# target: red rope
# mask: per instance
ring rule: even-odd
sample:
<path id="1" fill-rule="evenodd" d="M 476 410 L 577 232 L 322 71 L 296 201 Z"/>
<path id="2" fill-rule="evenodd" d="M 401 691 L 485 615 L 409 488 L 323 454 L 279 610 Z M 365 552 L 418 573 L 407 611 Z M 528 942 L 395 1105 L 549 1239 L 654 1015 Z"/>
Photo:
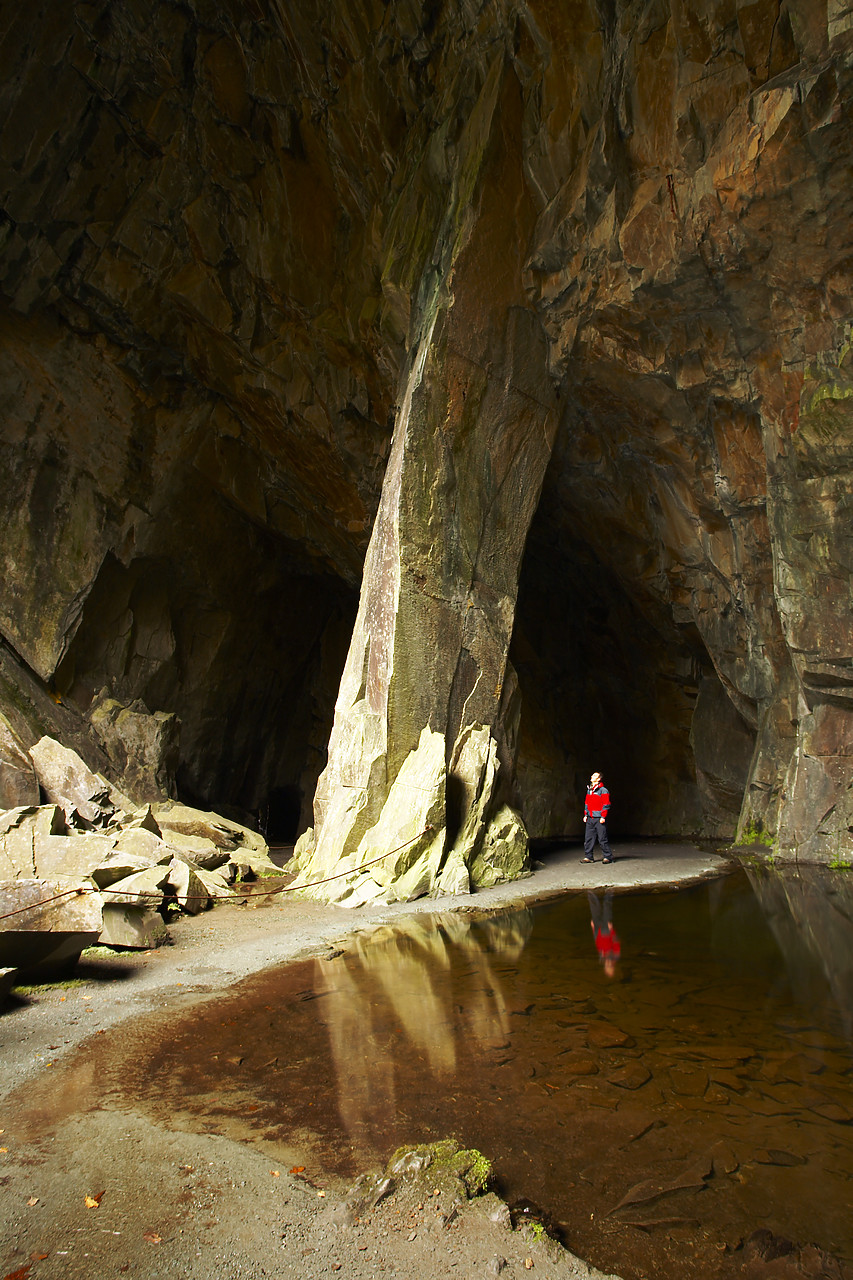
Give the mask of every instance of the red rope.
<path id="1" fill-rule="evenodd" d="M 425 830 L 398 847 L 356 868 L 342 872 L 308 884 L 284 886 L 277 889 L 263 889 L 255 891 L 235 892 L 235 896 L 246 898 L 254 896 L 271 896 L 313 887 L 355 874 L 403 850 L 434 828 L 428 825 Z M 111 893 L 118 897 L 137 898 L 143 895 L 145 891 L 124 891 L 107 888 L 101 891 L 93 886 L 80 886 L 62 892 L 52 897 L 0 915 L 1 921 L 26 912 L 36 910 L 71 895 L 81 895 L 87 893 Z M 182 897 L 182 901 L 209 901 L 212 894 L 188 895 Z"/>

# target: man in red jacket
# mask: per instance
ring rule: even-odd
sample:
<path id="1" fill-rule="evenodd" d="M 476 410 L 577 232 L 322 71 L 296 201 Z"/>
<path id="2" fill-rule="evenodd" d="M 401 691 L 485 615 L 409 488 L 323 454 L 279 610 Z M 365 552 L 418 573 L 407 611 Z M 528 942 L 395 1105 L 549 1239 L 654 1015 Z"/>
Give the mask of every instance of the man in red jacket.
<path id="1" fill-rule="evenodd" d="M 604 865 L 614 862 L 607 833 L 606 818 L 610 805 L 609 791 L 603 785 L 600 773 L 594 772 L 591 776 L 590 783 L 587 789 L 584 807 L 584 857 L 582 861 L 588 863 L 594 862 L 594 847 L 597 839 L 601 847 Z"/>

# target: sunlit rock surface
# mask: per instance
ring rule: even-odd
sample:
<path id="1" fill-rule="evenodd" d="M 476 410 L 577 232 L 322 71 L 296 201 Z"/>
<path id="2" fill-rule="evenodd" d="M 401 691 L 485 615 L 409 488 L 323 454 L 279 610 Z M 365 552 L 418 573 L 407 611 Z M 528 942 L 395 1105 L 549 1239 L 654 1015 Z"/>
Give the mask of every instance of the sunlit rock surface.
<path id="1" fill-rule="evenodd" d="M 0 782 L 21 803 L 31 785 L 15 754 L 49 733 L 125 786 L 279 824 L 283 839 L 311 827 L 300 865 L 311 878 L 355 854 L 369 829 L 403 829 L 384 807 L 424 728 L 444 739 L 445 835 L 428 884 L 464 889 L 503 805 L 516 815 L 513 839 L 578 831 L 583 781 L 598 767 L 612 788 L 614 832 L 759 836 L 800 857 L 824 861 L 852 855 L 851 440 L 851 14 L 807 0 L 733 6 L 531 4 L 291 5 L 285 16 L 256 4 L 147 5 L 97 0 L 62 10 L 42 2 L 10 16 L 0 41 L 0 349 L 2 493 L 0 706 L 18 745 L 0 743 Z M 478 777 L 494 771 L 487 800 L 453 771 L 467 732 L 486 730 Z M 131 724 L 122 711 L 172 719 Z"/>

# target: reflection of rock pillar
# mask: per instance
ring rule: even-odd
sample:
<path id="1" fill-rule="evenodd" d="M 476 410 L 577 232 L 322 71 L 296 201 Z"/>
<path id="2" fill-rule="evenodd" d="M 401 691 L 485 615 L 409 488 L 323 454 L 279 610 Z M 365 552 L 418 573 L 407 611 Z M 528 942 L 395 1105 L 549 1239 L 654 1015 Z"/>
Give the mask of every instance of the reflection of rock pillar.
<path id="1" fill-rule="evenodd" d="M 544 337 L 534 314 L 523 303 L 521 280 L 526 229 L 533 219 L 509 134 L 521 120 L 517 89 L 511 82 L 497 111 L 503 123 L 488 151 L 478 215 L 468 223 L 464 245 L 444 278 L 453 295 L 434 318 L 421 342 L 402 400 L 378 514 L 365 566 L 359 611 L 337 702 L 327 766 L 315 796 L 315 831 L 300 843 L 300 868 L 307 881 L 357 867 L 426 831 L 392 863 L 382 863 L 367 876 L 328 885 L 329 896 L 356 903 L 379 895 L 406 898 L 436 889 L 467 891 L 472 866 L 480 883 L 519 873 L 526 856 L 526 833 L 506 803 L 512 794 L 512 710 L 515 679 L 507 661 L 522 553 L 556 428 Z"/>

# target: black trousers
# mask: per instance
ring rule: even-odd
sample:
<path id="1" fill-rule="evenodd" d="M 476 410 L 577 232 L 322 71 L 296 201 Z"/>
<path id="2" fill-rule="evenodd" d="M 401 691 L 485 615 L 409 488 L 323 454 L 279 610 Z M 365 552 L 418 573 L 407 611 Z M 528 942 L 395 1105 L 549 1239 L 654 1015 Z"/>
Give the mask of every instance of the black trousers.
<path id="1" fill-rule="evenodd" d="M 601 847 L 602 853 L 605 859 L 611 859 L 612 855 L 607 832 L 606 822 L 602 822 L 597 818 L 588 818 L 585 825 L 584 842 L 584 852 L 586 857 L 592 858 L 596 840 L 597 839 Z"/>

